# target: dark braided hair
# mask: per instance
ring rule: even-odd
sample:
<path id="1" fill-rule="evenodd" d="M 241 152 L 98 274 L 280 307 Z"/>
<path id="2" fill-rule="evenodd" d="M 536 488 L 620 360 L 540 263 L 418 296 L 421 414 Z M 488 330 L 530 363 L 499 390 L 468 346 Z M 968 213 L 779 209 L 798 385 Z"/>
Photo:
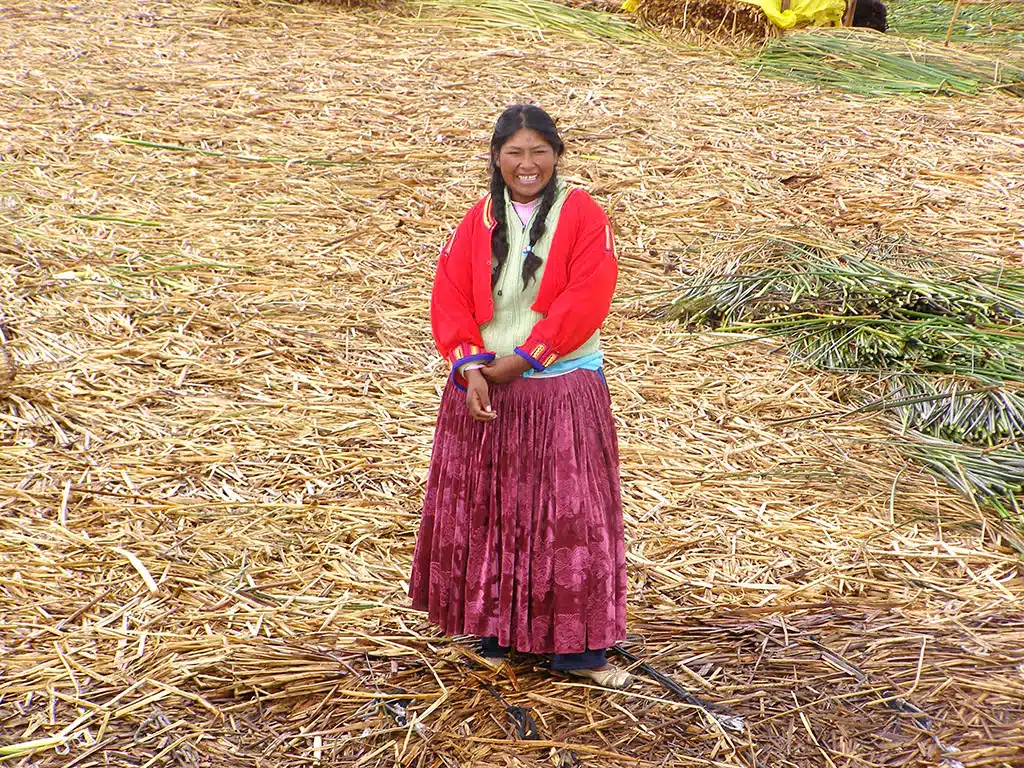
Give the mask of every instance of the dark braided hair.
<path id="1" fill-rule="evenodd" d="M 491 141 L 491 176 L 490 189 L 493 215 L 497 224 L 492 233 L 492 255 L 494 263 L 492 270 L 492 287 L 497 283 L 508 256 L 508 244 L 505 198 L 506 187 L 497 159 L 501 148 L 516 132 L 524 128 L 535 130 L 551 146 L 557 160 L 564 151 L 564 145 L 550 116 L 537 106 L 519 104 L 507 108 L 497 120 Z M 529 251 L 523 265 L 522 276 L 524 290 L 543 261 L 533 252 L 533 247 L 543 236 L 546 230 L 546 220 L 556 197 L 557 172 L 556 168 L 541 193 L 541 200 L 529 234 Z"/>

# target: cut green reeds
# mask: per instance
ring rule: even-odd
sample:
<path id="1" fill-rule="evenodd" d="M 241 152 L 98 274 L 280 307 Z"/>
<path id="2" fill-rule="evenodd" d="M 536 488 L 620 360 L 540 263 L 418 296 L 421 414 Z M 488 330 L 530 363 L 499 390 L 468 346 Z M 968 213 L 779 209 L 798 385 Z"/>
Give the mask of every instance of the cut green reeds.
<path id="1" fill-rule="evenodd" d="M 885 250 L 875 259 L 859 250 L 833 242 L 811 242 L 773 235 L 751 245 L 720 267 L 706 270 L 683 282 L 674 301 L 659 308 L 654 314 L 705 323 L 713 327 L 782 316 L 827 317 L 857 315 L 913 321 L 929 317 L 963 318 L 972 323 L 1009 324 L 1024 320 L 1024 269 L 1016 268 L 971 271 L 922 261 L 913 275 L 890 264 Z"/>
<path id="2" fill-rule="evenodd" d="M 421 0 L 417 4 L 421 12 L 417 22 L 435 25 L 457 24 L 460 28 L 478 31 L 482 33 L 505 29 L 543 35 L 553 33 L 577 39 L 595 39 L 622 44 L 649 43 L 659 40 L 655 34 L 638 26 L 627 17 L 588 9 L 571 7 L 546 0 Z"/>
<path id="3" fill-rule="evenodd" d="M 684 283 L 675 299 L 652 314 L 695 326 L 768 338 L 784 337 L 794 358 L 823 369 L 842 373 L 895 370 L 987 376 L 1000 381 L 1024 381 L 1024 355 L 1019 354 L 1024 338 L 1024 269 L 1007 269 L 992 271 L 936 270 L 936 274 L 908 274 L 883 263 L 833 246 L 817 246 L 773 237 L 741 257 L 732 259 L 723 269 L 706 271 Z"/>
<path id="4" fill-rule="evenodd" d="M 899 423 L 901 430 L 912 431 L 962 444 L 992 447 L 1018 444 L 1024 440 L 1024 392 L 992 382 L 960 376 L 942 377 L 921 375 L 913 373 L 898 373 L 879 381 L 886 395 L 857 409 L 854 413 L 887 412 Z"/>
<path id="5" fill-rule="evenodd" d="M 1010 450 L 1002 459 L 1010 462 L 1024 433 L 1024 399 L 1016 386 L 1024 381 L 1024 304 L 1021 300 L 1024 270 L 1008 269 L 989 271 L 935 268 L 912 275 L 841 246 L 771 238 L 739 257 L 733 256 L 723 269 L 710 269 L 691 278 L 672 302 L 654 310 L 657 316 L 677 319 L 694 329 L 704 327 L 766 339 L 780 339 L 793 359 L 826 371 L 850 374 L 874 373 L 881 382 L 882 397 L 862 392 L 863 405 L 851 413 L 883 412 L 904 432 L 960 444 Z M 971 499 L 992 499 L 1001 513 L 1015 506 L 984 484 Z M 974 475 L 969 473 L 953 486 L 962 491 Z M 949 465 L 935 460 L 921 463 L 932 469 Z M 949 472 L 936 470 L 948 480 Z"/>
<path id="6" fill-rule="evenodd" d="M 1011 46 L 1024 44 L 1024 4 L 1011 0 L 1007 2 L 964 3 L 960 5 L 951 39 L 956 42 L 975 42 L 987 45 Z M 903 36 L 924 38 L 938 42 L 944 42 L 956 5 L 955 0 L 896 0 L 888 4 L 889 32 Z"/>
<path id="7" fill-rule="evenodd" d="M 798 316 L 765 321 L 723 326 L 720 330 L 727 332 L 756 333 L 763 336 L 791 336 L 790 349 L 795 358 L 825 370 L 846 373 L 892 369 L 916 370 L 920 372 L 947 373 L 993 377 L 1000 380 L 1024 382 L 1024 357 L 1020 354 L 1024 333 L 1002 328 L 974 328 L 944 318 L 926 317 L 913 321 L 871 316 L 842 316 L 802 318 Z"/>
<path id="8" fill-rule="evenodd" d="M 908 41 L 863 30 L 824 31 L 796 34 L 769 43 L 748 63 L 761 73 L 841 89 L 868 96 L 931 95 L 967 96 L 983 92 L 997 92 L 1024 97 L 1024 64 L 1018 61 L 1003 61 L 986 55 L 948 48 L 923 41 Z"/>
<path id="9" fill-rule="evenodd" d="M 1001 448 L 986 450 L 934 438 L 912 431 L 902 433 L 901 448 L 917 461 L 941 477 L 948 483 L 978 504 L 986 504 L 997 510 L 1000 516 L 1024 527 L 1024 507 L 1019 497 L 1024 491 L 1024 452 L 1015 448 Z"/>

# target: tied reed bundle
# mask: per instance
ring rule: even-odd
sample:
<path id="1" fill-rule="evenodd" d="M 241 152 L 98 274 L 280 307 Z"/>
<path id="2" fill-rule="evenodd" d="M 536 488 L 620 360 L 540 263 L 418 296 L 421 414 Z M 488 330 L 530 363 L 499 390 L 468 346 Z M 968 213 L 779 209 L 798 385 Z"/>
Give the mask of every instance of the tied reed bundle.
<path id="1" fill-rule="evenodd" d="M 945 41 L 950 31 L 950 25 L 956 11 L 951 38 L 952 42 L 979 44 L 1011 50 L 1024 44 L 1024 4 L 1016 0 L 989 0 L 961 3 L 957 12 L 957 0 L 899 0 L 889 4 L 890 16 L 890 31 L 901 36 L 922 38 L 937 42 Z"/>
<path id="2" fill-rule="evenodd" d="M 1024 464 L 1024 398 L 1020 386 L 1024 381 L 1024 269 L 966 270 L 940 266 L 910 274 L 840 244 L 769 238 L 742 255 L 732 256 L 722 268 L 705 270 L 684 282 L 675 299 L 652 312 L 663 319 L 677 319 L 688 326 L 782 341 L 793 358 L 822 370 L 853 375 L 874 374 L 879 384 L 861 383 L 857 400 L 865 404 L 850 413 L 883 412 L 890 429 L 907 437 L 907 451 L 949 481 L 952 467 L 959 467 L 954 487 L 988 503 L 1021 524 L 1018 477 Z M 1001 471 L 1007 482 L 992 482 Z M 871 396 L 881 388 L 882 398 Z"/>
<path id="3" fill-rule="evenodd" d="M 640 28 L 627 17 L 596 10 L 569 6 L 547 0 L 417 0 L 416 4 L 420 12 L 416 20 L 417 25 L 425 24 L 435 27 L 456 26 L 462 29 L 476 30 L 483 34 L 504 30 L 528 32 L 542 35 L 557 34 L 579 39 L 594 39 L 621 44 L 655 43 L 659 38 L 650 31 Z"/>
<path id="4" fill-rule="evenodd" d="M 662 25 L 679 28 L 685 32 L 695 32 L 714 38 L 742 38 L 748 41 L 760 41 L 777 35 L 777 30 L 758 7 L 738 0 L 638 0 L 634 13 L 644 22 L 654 25 Z"/>
<path id="5" fill-rule="evenodd" d="M 762 73 L 837 88 L 867 96 L 878 97 L 937 95 L 968 96 L 984 92 L 992 92 L 1017 97 L 1024 96 L 1024 63 L 920 41 L 909 41 L 869 31 L 844 29 L 791 35 L 769 43 L 748 63 Z"/>

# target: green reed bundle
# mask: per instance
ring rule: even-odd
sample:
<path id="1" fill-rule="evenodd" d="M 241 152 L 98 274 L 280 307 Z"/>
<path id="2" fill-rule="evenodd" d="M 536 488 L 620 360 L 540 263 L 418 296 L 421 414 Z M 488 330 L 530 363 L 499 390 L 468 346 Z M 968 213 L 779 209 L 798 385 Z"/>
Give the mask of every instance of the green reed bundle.
<path id="1" fill-rule="evenodd" d="M 929 95 L 971 95 L 984 91 L 997 91 L 1016 96 L 1024 96 L 1024 64 L 919 41 L 912 41 L 856 30 L 794 34 L 769 43 L 748 63 L 763 73 L 841 89 L 868 96 Z"/>
<path id="2" fill-rule="evenodd" d="M 682 322 L 692 329 L 705 328 L 783 342 L 793 359 L 832 372 L 876 375 L 883 394 L 877 399 L 862 391 L 863 406 L 853 412 L 883 412 L 893 429 L 913 445 L 910 455 L 948 480 L 956 467 L 957 489 L 973 488 L 972 498 L 990 500 L 1002 512 L 1016 508 L 1017 483 L 1012 480 L 1018 460 L 1024 467 L 1024 363 L 1024 269 L 991 270 L 927 269 L 916 275 L 833 243 L 819 245 L 773 237 L 730 259 L 723 267 L 700 272 L 680 285 L 673 299 L 654 310 L 653 315 Z M 1009 473 L 1006 485 L 990 482 L 1003 468 Z"/>

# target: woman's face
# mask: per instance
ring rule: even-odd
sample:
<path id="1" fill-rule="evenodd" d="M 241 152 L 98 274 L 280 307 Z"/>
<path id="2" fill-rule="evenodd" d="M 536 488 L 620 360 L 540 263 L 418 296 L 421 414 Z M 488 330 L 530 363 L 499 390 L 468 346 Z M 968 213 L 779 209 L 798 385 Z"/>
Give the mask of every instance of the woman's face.
<path id="1" fill-rule="evenodd" d="M 498 152 L 495 159 L 513 201 L 521 203 L 528 202 L 539 196 L 553 174 L 558 159 L 551 145 L 535 130 L 528 128 L 521 128 L 507 140 Z"/>

